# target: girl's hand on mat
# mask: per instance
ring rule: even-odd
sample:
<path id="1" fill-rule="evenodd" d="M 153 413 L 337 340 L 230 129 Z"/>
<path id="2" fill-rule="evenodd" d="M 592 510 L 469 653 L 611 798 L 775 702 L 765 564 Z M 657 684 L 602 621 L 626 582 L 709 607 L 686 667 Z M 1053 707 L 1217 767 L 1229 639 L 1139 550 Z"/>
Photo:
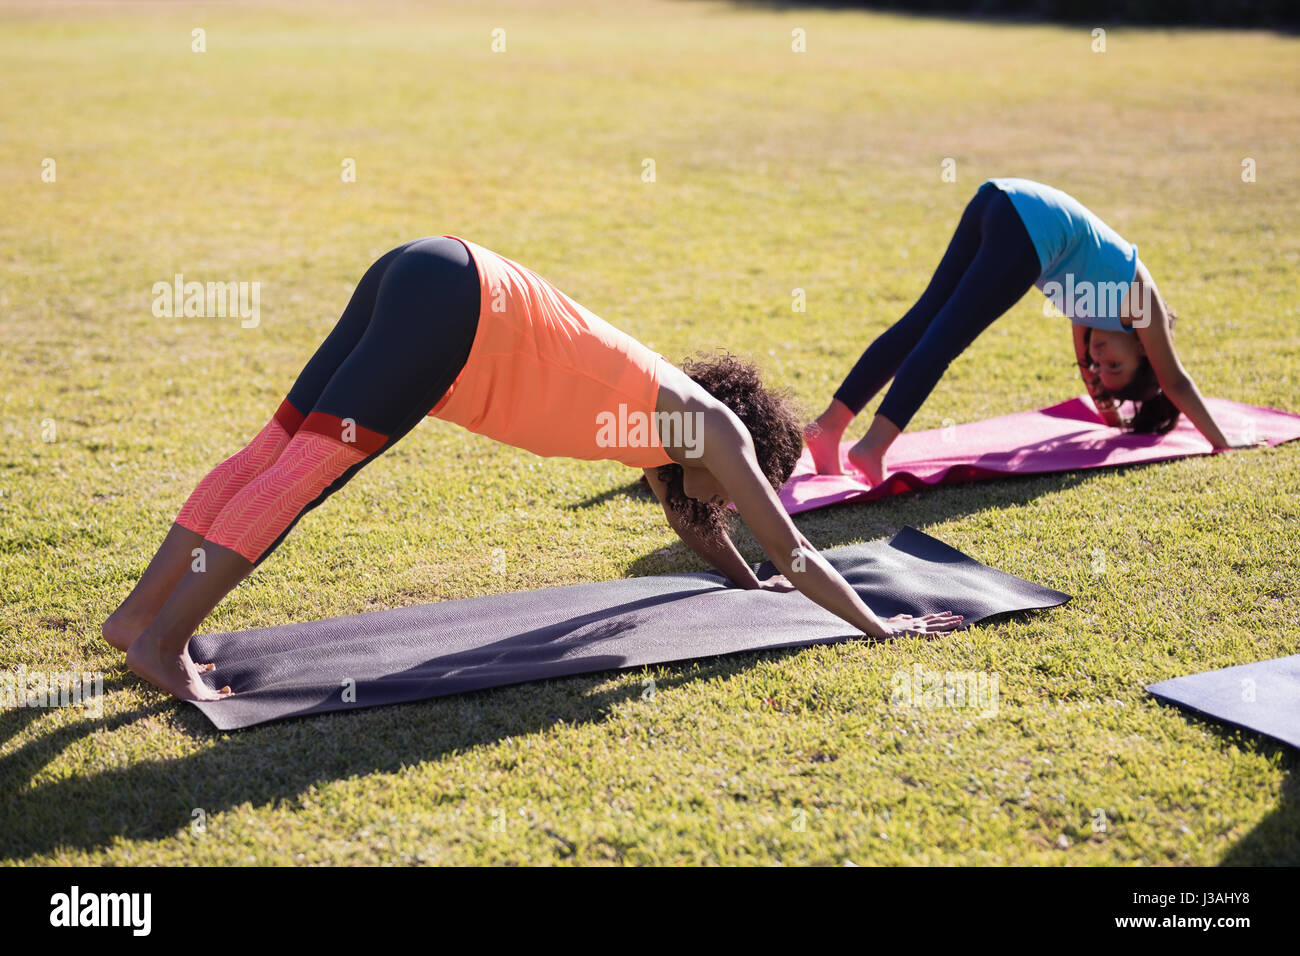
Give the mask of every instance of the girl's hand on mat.
<path id="1" fill-rule="evenodd" d="M 947 611 L 918 617 L 902 614 L 887 619 L 884 623 L 892 635 L 940 633 L 953 630 L 962 624 L 962 615 L 953 615 Z"/>
<path id="2" fill-rule="evenodd" d="M 768 591 L 779 592 L 787 592 L 796 590 L 795 586 L 783 575 L 776 574 L 768 578 L 759 581 L 758 589 Z"/>
<path id="3" fill-rule="evenodd" d="M 1262 439 L 1256 440 L 1231 440 L 1227 445 L 1214 449 L 1218 451 L 1239 450 L 1253 448 L 1267 447 L 1267 441 Z"/>

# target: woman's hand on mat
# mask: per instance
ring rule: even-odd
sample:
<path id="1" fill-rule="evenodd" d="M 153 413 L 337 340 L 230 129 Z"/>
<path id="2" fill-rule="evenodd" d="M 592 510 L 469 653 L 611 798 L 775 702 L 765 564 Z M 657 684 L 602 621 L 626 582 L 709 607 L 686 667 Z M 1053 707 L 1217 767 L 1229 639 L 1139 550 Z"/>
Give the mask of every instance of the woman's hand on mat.
<path id="1" fill-rule="evenodd" d="M 760 579 L 758 585 L 757 589 L 782 593 L 796 590 L 796 588 L 784 575 L 776 574 L 766 579 Z"/>
<path id="2" fill-rule="evenodd" d="M 900 614 L 883 621 L 892 636 L 907 634 L 927 634 L 951 631 L 961 625 L 964 617 L 946 612 L 941 612 L 918 617 L 906 614 Z"/>

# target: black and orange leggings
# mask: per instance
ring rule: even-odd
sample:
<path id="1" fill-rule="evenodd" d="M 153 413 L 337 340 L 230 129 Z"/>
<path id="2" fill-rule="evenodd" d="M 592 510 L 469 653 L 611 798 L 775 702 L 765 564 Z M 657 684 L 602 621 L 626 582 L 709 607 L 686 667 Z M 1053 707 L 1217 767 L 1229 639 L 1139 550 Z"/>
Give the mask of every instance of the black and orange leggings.
<path id="1" fill-rule="evenodd" d="M 426 417 L 464 368 L 474 339 L 481 303 L 477 269 L 465 246 L 455 239 L 431 237 L 410 241 L 386 253 L 367 270 L 336 326 L 310 359 L 270 421 L 248 445 L 207 474 L 180 510 L 176 523 L 258 564 L 274 550 L 298 521 Z"/>

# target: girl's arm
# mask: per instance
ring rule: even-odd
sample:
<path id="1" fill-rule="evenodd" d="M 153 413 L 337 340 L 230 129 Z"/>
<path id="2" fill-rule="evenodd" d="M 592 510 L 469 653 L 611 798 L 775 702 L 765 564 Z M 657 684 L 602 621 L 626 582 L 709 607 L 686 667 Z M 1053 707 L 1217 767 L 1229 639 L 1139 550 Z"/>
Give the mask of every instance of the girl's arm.
<path id="1" fill-rule="evenodd" d="M 1115 400 L 1101 383 L 1100 379 L 1092 370 L 1092 362 L 1087 353 L 1085 326 L 1072 324 L 1074 348 L 1081 377 L 1098 411 L 1108 426 L 1119 428 L 1126 424 L 1120 412 L 1120 403 Z"/>
<path id="2" fill-rule="evenodd" d="M 708 564 L 729 579 L 739 588 L 748 589 L 789 590 L 793 587 L 784 585 L 776 578 L 760 581 L 724 531 L 722 540 L 718 541 L 703 538 L 688 525 L 682 522 L 669 505 L 667 485 L 659 479 L 656 468 L 644 469 L 646 480 L 663 507 L 667 522 L 687 546 Z"/>
<path id="3" fill-rule="evenodd" d="M 1229 442 L 1209 411 L 1197 386 L 1180 362 L 1173 345 L 1168 311 L 1145 266 L 1139 261 L 1138 274 L 1139 287 L 1134 292 L 1142 297 L 1142 306 L 1150 305 L 1149 321 L 1141 325 L 1134 323 L 1136 332 L 1155 373 L 1161 389 L 1170 400 L 1197 428 L 1216 450 L 1241 446 Z"/>
<path id="4" fill-rule="evenodd" d="M 777 569 L 804 595 L 864 633 L 879 638 L 905 633 L 931 633 L 951 630 L 960 625 L 962 617 L 945 613 L 916 618 L 901 615 L 884 621 L 874 614 L 845 580 L 796 529 L 757 464 L 750 434 L 729 409 L 719 404 L 703 412 L 703 454 L 701 462 L 721 484 L 754 537 Z"/>

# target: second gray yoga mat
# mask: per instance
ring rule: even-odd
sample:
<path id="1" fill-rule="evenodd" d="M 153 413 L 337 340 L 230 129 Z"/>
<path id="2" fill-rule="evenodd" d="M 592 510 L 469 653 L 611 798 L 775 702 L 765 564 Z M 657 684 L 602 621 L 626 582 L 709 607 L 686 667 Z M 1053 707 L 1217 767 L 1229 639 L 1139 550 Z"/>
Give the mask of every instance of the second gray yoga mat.
<path id="1" fill-rule="evenodd" d="M 196 704 L 219 730 L 238 729 L 278 719 L 421 700 L 463 692 L 557 677 L 736 653 L 831 643 L 864 636 L 796 591 L 782 594 L 729 588 L 718 574 L 700 572 L 635 578 L 465 599 L 234 633 L 197 635 L 190 645 L 194 660 L 215 662 L 217 671 L 204 677 L 214 688 L 228 683 L 236 693 L 231 699 Z M 1069 595 L 988 567 L 920 531 L 906 527 L 891 540 L 852 545 L 822 552 L 880 617 L 953 611 L 972 624 L 991 615 L 1064 604 Z M 345 700 L 345 687 L 355 685 L 355 701 Z M 763 565 L 759 577 L 772 574 L 771 565 Z"/>
<path id="2" fill-rule="evenodd" d="M 1203 714 L 1276 739 L 1300 750 L 1300 654 L 1174 678 L 1149 685 L 1145 688 L 1156 697 Z"/>

